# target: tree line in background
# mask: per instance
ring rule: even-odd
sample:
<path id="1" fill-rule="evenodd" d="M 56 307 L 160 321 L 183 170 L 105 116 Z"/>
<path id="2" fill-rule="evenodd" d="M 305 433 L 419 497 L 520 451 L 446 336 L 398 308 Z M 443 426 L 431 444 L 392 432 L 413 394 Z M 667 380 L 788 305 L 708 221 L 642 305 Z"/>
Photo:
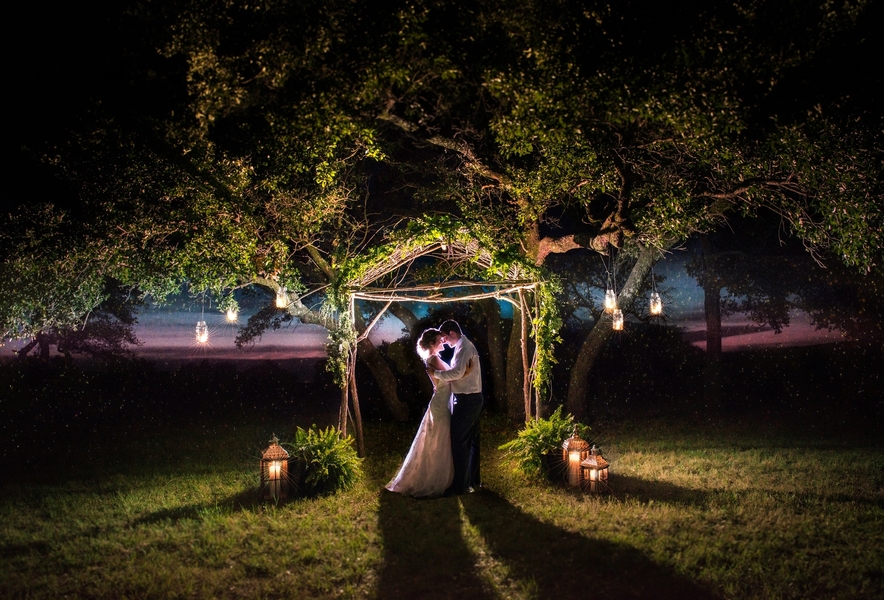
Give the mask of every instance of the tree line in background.
<path id="1" fill-rule="evenodd" d="M 114 288 L 162 301 L 182 288 L 215 296 L 223 306 L 244 286 L 287 290 L 288 311 L 260 311 L 239 333 L 243 345 L 286 318 L 330 326 L 335 318 L 328 301 L 355 261 L 406 237 L 413 223 L 440 218 L 470 227 L 502 261 L 516 257 L 539 267 L 563 288 L 558 301 L 566 324 L 589 314 L 594 324 L 571 343 L 565 409 L 580 419 L 590 415 L 592 371 L 613 329 L 589 292 L 592 284 L 615 285 L 620 307 L 640 318 L 654 263 L 693 236 L 703 235 L 701 259 L 690 267 L 706 292 L 711 354 L 715 352 L 714 322 L 729 310 L 742 310 L 776 328 L 787 324 L 789 307 L 805 308 L 817 323 L 861 337 L 880 302 L 882 247 L 882 113 L 873 93 L 880 83 L 880 2 L 738 2 L 724 5 L 690 2 L 455 1 L 433 0 L 383 4 L 265 0 L 243 4 L 207 0 L 62 7 L 51 14 L 20 6 L 18 40 L 32 58 L 15 67 L 22 131 L 16 134 L 12 210 L 3 214 L 0 313 L 4 335 L 47 341 L 50 332 L 79 331 Z M 494 300 L 479 302 L 495 407 L 513 418 L 524 417 L 519 312 L 505 320 Z M 409 416 L 389 362 L 365 339 L 357 354 L 374 376 L 391 416 Z M 411 333 L 420 322 L 405 304 L 390 307 Z M 800 240 L 807 252 L 765 251 L 781 239 Z M 372 319 L 375 306 L 357 309 L 357 329 Z M 863 305 L 854 308 L 834 297 L 847 288 Z M 825 276 L 811 270 L 812 261 L 828 266 Z"/>

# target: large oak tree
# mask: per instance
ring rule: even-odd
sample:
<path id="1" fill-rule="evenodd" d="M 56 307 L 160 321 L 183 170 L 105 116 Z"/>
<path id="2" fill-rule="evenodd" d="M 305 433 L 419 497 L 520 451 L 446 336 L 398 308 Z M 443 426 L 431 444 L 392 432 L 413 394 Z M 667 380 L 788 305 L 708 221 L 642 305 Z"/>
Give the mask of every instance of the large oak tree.
<path id="1" fill-rule="evenodd" d="M 133 102 L 125 93 L 102 105 L 55 161 L 76 186 L 83 205 L 51 222 L 74 221 L 77 229 L 62 234 L 30 230 L 4 244 L 4 268 L 26 287 L 27 246 L 48 263 L 66 246 L 76 249 L 58 287 L 68 298 L 67 318 L 74 319 L 98 299 L 99 279 L 111 276 L 160 297 L 183 283 L 220 293 L 240 285 L 286 286 L 293 316 L 328 325 L 329 315 L 301 297 L 333 286 L 347 260 L 374 247 L 414 218 L 446 214 L 494 235 L 500 251 L 517 253 L 541 266 L 548 255 L 587 247 L 630 265 L 618 287 L 621 305 L 630 306 L 653 264 L 674 244 L 697 232 L 715 230 L 731 215 L 770 210 L 819 257 L 832 253 L 854 268 L 867 271 L 881 266 L 881 114 L 868 97 L 881 75 L 870 75 L 877 4 L 750 2 L 717 6 L 693 1 L 667 7 L 658 2 L 580 3 L 563 1 L 463 2 L 434 0 L 376 6 L 346 1 L 307 2 L 261 1 L 240 5 L 210 0 L 187 0 L 173 3 L 132 5 L 120 22 L 134 33 L 120 42 L 127 49 L 128 87 L 163 102 Z M 570 412 L 585 417 L 591 368 L 610 332 L 610 322 L 601 318 L 582 344 L 571 377 L 566 405 Z M 3 328 L 23 330 L 20 307 L 44 301 L 15 291 Z M 72 285 L 77 267 L 92 275 L 81 294 Z M 507 380 L 520 382 L 519 361 L 510 360 Z M 38 329 L 51 312 L 47 304 L 28 326 Z M 859 70 L 837 69 L 847 59 Z M 822 76 L 838 76 L 836 87 Z"/>

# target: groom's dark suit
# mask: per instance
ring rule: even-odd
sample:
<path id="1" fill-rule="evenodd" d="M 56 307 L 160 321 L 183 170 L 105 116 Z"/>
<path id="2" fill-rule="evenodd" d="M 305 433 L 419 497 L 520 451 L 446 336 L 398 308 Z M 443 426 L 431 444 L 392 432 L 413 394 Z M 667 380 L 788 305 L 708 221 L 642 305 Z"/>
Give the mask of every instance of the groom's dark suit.
<path id="1" fill-rule="evenodd" d="M 454 346 L 454 353 L 449 371 L 435 371 L 435 377 L 450 382 L 454 396 L 452 401 L 451 432 L 452 455 L 454 463 L 454 480 L 445 495 L 455 495 L 465 493 L 469 488 L 480 485 L 479 420 L 483 404 L 481 369 L 478 354 L 472 342 L 462 335 Z M 470 372 L 464 374 L 470 361 L 472 365 Z"/>

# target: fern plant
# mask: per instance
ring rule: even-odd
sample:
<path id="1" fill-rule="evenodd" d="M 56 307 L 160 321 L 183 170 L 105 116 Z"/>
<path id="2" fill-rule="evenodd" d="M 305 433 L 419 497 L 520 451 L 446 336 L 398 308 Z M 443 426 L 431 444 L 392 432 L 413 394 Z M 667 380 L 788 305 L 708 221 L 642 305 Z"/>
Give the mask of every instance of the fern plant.
<path id="1" fill-rule="evenodd" d="M 362 475 L 362 460 L 357 456 L 352 437 L 342 439 L 332 426 L 322 430 L 313 425 L 307 430 L 297 427 L 294 444 L 286 444 L 291 448 L 290 457 L 297 465 L 299 473 L 298 484 L 304 494 L 309 495 L 330 494 L 350 488 Z"/>
<path id="2" fill-rule="evenodd" d="M 578 435 L 585 438 L 590 428 L 581 424 L 575 424 L 572 414 L 562 415 L 562 407 L 560 406 L 546 419 L 542 418 L 531 420 L 518 433 L 516 438 L 498 447 L 505 452 L 506 459 L 513 463 L 516 471 L 535 478 L 549 477 L 552 473 L 554 463 L 561 463 L 561 450 L 563 442 L 574 432 L 576 426 Z"/>

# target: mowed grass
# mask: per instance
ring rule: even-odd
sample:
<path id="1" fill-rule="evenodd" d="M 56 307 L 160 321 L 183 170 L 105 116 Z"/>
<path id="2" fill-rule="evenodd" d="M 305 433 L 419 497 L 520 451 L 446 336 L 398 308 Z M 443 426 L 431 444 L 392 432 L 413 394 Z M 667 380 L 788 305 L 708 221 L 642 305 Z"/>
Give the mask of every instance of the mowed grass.
<path id="1" fill-rule="evenodd" d="M 0 496 L 0 596 L 12 598 L 658 598 L 884 598 L 884 451 L 874 438 L 807 432 L 756 421 L 645 420 L 594 427 L 603 451 L 612 463 L 611 494 L 592 495 L 550 483 L 531 483 L 512 471 L 496 447 L 514 436 L 515 427 L 491 415 L 483 419 L 483 491 L 458 498 L 415 500 L 382 491 L 407 449 L 417 424 L 367 423 L 365 477 L 350 491 L 333 496 L 272 503 L 258 501 L 257 454 L 273 432 L 288 440 L 296 425 L 238 422 L 235 427 L 216 424 L 209 435 L 189 421 L 128 435 L 105 432 L 80 441 L 82 449 L 57 461 L 50 456 L 4 477 Z"/>

